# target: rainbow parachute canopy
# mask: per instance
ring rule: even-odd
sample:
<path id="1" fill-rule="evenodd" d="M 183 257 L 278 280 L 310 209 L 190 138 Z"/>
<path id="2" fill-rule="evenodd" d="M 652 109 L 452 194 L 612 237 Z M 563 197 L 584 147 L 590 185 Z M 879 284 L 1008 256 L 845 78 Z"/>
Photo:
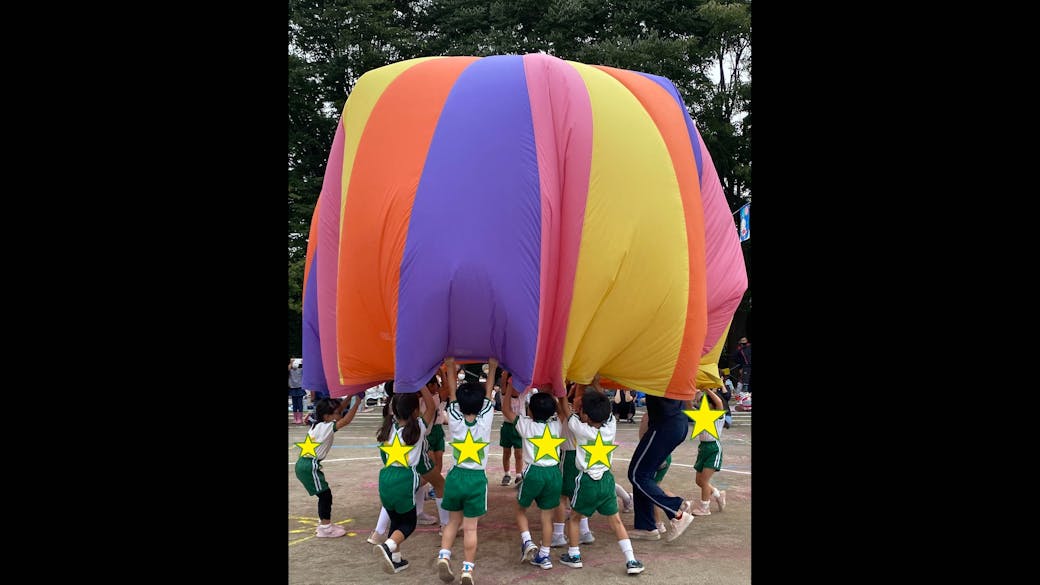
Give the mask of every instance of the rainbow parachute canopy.
<path id="1" fill-rule="evenodd" d="M 588 384 L 597 372 L 623 386 L 670 398 L 690 399 L 698 383 L 709 384 L 732 316 L 748 284 L 735 226 L 710 157 L 672 82 L 649 74 L 566 61 L 542 54 L 485 57 L 434 57 L 409 60 L 370 71 L 359 79 L 343 108 L 311 227 L 304 284 L 304 387 L 343 396 L 395 378 L 395 392 L 416 392 L 448 355 L 464 362 L 496 357 L 515 377 L 517 387 L 550 386 L 559 395 L 566 379 Z"/>

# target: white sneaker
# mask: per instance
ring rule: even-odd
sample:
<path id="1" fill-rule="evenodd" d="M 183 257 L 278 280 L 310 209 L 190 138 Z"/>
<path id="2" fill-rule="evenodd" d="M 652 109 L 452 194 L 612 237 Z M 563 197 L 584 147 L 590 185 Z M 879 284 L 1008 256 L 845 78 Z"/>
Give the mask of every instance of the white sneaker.
<path id="1" fill-rule="evenodd" d="M 669 532 L 666 538 L 667 543 L 673 541 L 677 538 L 692 524 L 694 517 L 690 512 L 684 512 L 680 518 L 671 520 L 673 530 Z"/>
<path id="2" fill-rule="evenodd" d="M 724 510 L 726 503 L 726 490 L 720 490 L 719 495 L 713 497 L 718 507 L 718 511 L 721 512 Z"/>
<path id="3" fill-rule="evenodd" d="M 454 576 L 450 567 L 450 559 L 444 558 L 439 558 L 437 561 L 437 566 L 439 577 L 444 583 L 450 583 L 454 581 Z"/>
<path id="4" fill-rule="evenodd" d="M 373 545 L 378 545 L 384 543 L 386 539 L 386 537 L 377 531 L 373 531 L 371 535 L 365 540 L 369 543 Z"/>
<path id="5" fill-rule="evenodd" d="M 563 534 L 553 534 L 551 543 L 551 547 L 555 548 L 556 547 L 568 546 L 568 542 L 566 536 Z"/>
<path id="6" fill-rule="evenodd" d="M 581 533 L 580 538 L 580 544 L 590 544 L 595 542 L 595 537 L 590 531 L 588 532 Z"/>
<path id="7" fill-rule="evenodd" d="M 439 518 L 423 513 L 425 512 L 420 512 L 417 516 L 417 523 L 420 525 L 431 525 L 439 522 Z"/>
<path id="8" fill-rule="evenodd" d="M 658 529 L 648 531 L 639 529 L 629 529 L 627 532 L 630 539 L 641 540 L 649 540 L 653 541 L 660 540 L 661 536 L 661 531 Z"/>

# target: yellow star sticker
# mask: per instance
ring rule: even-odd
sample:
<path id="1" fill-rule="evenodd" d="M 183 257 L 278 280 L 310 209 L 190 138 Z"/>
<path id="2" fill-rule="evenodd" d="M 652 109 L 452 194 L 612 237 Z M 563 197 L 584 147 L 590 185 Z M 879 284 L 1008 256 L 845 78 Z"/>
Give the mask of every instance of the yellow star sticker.
<path id="1" fill-rule="evenodd" d="M 380 445 L 380 450 L 387 454 L 387 460 L 384 466 L 389 467 L 393 462 L 398 462 L 405 467 L 409 467 L 407 455 L 415 446 L 408 446 L 401 443 L 399 434 L 394 433 L 392 443 L 388 446 L 384 445 Z"/>
<path id="2" fill-rule="evenodd" d="M 482 462 L 482 452 L 490 443 L 475 441 L 472 436 L 471 431 L 467 429 L 467 434 L 464 441 L 458 441 L 449 443 L 459 452 L 456 455 L 456 463 L 461 463 L 468 459 L 475 461 L 480 465 Z"/>
<path id="3" fill-rule="evenodd" d="M 312 457 L 316 458 L 315 448 L 321 444 L 321 442 L 313 442 L 310 435 L 308 434 L 303 442 L 293 443 L 302 449 L 300 455 L 302 457 L 309 454 Z"/>
<path id="4" fill-rule="evenodd" d="M 561 460 L 557 449 L 560 444 L 567 440 L 564 438 L 557 438 L 551 434 L 548 425 L 545 426 L 541 437 L 529 437 L 528 440 L 538 448 L 534 461 L 537 461 L 544 457 L 549 457 L 557 461 Z"/>
<path id="5" fill-rule="evenodd" d="M 618 446 L 611 444 L 605 444 L 602 439 L 601 432 L 598 431 L 595 443 L 591 443 L 586 445 L 580 445 L 580 447 L 588 452 L 589 458 L 586 467 L 587 469 L 596 463 L 601 462 L 609 469 L 611 466 L 608 455 Z"/>
<path id="6" fill-rule="evenodd" d="M 702 394 L 702 400 L 698 410 L 686 410 L 682 411 L 692 420 L 696 422 L 691 437 L 692 440 L 700 431 L 706 431 L 717 439 L 719 439 L 717 431 L 713 422 L 726 414 L 724 410 L 710 410 L 707 397 Z"/>

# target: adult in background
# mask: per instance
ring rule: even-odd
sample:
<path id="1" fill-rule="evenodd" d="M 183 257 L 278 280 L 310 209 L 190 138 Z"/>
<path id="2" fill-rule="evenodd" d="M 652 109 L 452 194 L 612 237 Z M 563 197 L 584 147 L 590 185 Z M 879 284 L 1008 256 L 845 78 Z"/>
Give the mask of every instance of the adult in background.
<path id="1" fill-rule="evenodd" d="M 661 508 L 670 520 L 671 528 L 666 536 L 668 541 L 674 540 L 685 531 L 693 520 L 693 516 L 688 513 L 691 503 L 678 496 L 667 496 L 655 480 L 655 476 L 667 457 L 687 438 L 689 417 L 684 413 L 684 403 L 679 400 L 647 395 L 645 400 L 646 410 L 644 419 L 647 423 L 647 432 L 641 437 L 632 457 L 628 472 L 628 478 L 633 486 L 634 510 L 634 529 L 628 532 L 629 538 L 645 540 L 660 540 L 661 534 L 656 524 L 654 506 Z"/>
<path id="2" fill-rule="evenodd" d="M 736 353 L 736 366 L 733 368 L 739 370 L 740 374 L 739 380 L 742 384 L 742 388 L 744 392 L 751 393 L 751 381 L 752 359 L 751 345 L 745 335 L 738 342 L 738 349 Z"/>
<path id="3" fill-rule="evenodd" d="M 302 359 L 290 357 L 288 368 L 288 392 L 292 402 L 293 420 L 294 424 L 304 424 L 303 413 L 303 399 L 305 395 L 305 391 L 302 387 Z"/>

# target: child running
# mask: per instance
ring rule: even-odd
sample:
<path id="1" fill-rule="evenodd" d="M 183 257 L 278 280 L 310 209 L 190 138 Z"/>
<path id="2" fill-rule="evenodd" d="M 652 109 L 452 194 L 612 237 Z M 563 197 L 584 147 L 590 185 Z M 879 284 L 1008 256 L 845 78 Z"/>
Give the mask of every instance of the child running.
<path id="1" fill-rule="evenodd" d="M 521 467 L 523 454 L 522 449 L 523 444 L 520 436 L 517 432 L 513 422 L 504 419 L 501 425 L 499 446 L 503 448 L 502 460 L 504 475 L 501 482 L 501 486 L 509 486 L 511 478 L 509 474 L 511 456 L 515 461 L 516 476 L 514 485 L 518 485 L 523 479 Z M 524 401 L 518 390 L 511 386 L 507 388 L 504 382 L 500 382 L 503 413 L 508 401 L 514 413 L 522 413 Z"/>
<path id="2" fill-rule="evenodd" d="M 719 512 L 723 511 L 726 503 L 726 492 L 719 490 L 709 482 L 715 472 L 721 469 L 722 453 L 721 442 L 705 430 L 698 434 L 699 443 L 697 458 L 694 466 L 696 473 L 695 479 L 696 483 L 701 489 L 701 495 L 699 503 L 695 503 L 689 511 L 693 515 L 706 516 L 711 514 L 709 507 L 711 499 L 715 500 Z M 715 410 L 722 410 L 723 402 L 712 388 L 703 392 L 711 402 Z M 725 418 L 721 417 L 714 421 L 716 433 L 721 437 Z M 694 405 L 700 404 L 700 392 L 694 398 Z"/>

